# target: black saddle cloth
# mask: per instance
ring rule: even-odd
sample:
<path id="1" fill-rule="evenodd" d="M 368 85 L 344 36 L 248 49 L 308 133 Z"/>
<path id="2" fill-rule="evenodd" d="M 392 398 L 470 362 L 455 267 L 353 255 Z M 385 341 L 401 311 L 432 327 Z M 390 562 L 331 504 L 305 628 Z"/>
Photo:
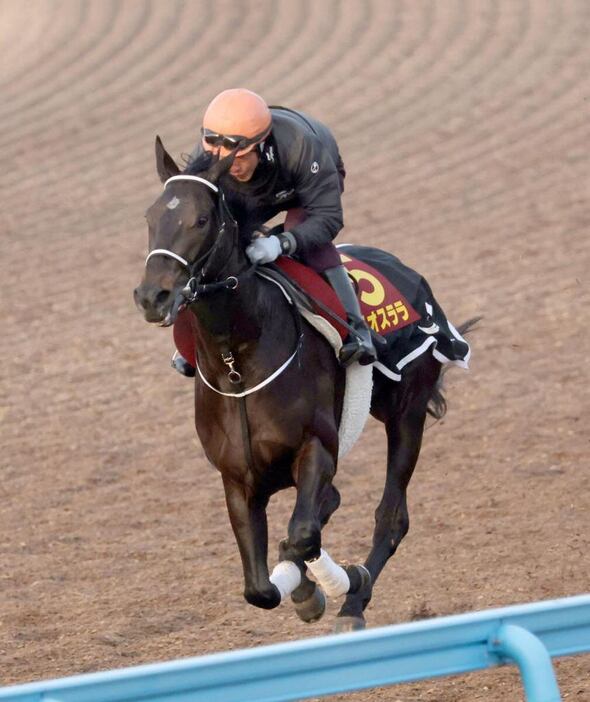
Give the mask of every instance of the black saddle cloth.
<path id="1" fill-rule="evenodd" d="M 385 337 L 387 343 L 385 347 L 379 349 L 379 362 L 391 373 L 394 380 L 399 380 L 404 367 L 423 353 L 429 351 L 442 363 L 452 363 L 467 369 L 470 352 L 470 346 L 448 319 L 436 300 L 428 283 L 421 275 L 401 262 L 397 257 L 382 250 L 371 247 L 351 245 L 340 245 L 338 251 L 363 261 L 380 271 L 395 285 L 421 317 L 419 320 Z"/>

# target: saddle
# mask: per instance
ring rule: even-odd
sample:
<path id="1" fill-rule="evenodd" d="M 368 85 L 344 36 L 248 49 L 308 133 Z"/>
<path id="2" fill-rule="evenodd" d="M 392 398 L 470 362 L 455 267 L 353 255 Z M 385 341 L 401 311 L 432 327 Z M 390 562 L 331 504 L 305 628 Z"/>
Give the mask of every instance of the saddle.
<path id="1" fill-rule="evenodd" d="M 342 245 L 337 247 L 343 262 L 359 289 L 361 310 L 372 332 L 381 336 L 385 342 L 377 345 L 378 360 L 372 367 L 394 381 L 401 381 L 404 367 L 423 353 L 430 353 L 441 363 L 467 368 L 470 356 L 470 346 L 448 319 L 435 298 L 426 280 L 414 270 L 406 266 L 396 257 L 382 250 L 363 246 Z M 323 328 L 313 324 L 330 342 L 334 348 L 348 336 L 345 312 L 333 289 L 319 274 L 296 260 L 281 256 L 272 266 L 262 266 L 257 273 L 280 284 L 287 297 L 301 310 L 305 310 L 304 317 L 318 319 L 323 323 Z M 181 355 L 194 367 L 196 362 L 192 324 L 193 315 L 186 310 L 179 314 L 174 327 L 174 340 Z"/>
<path id="2" fill-rule="evenodd" d="M 342 262 L 353 280 L 360 299 L 361 311 L 368 326 L 375 335 L 385 337 L 420 319 L 420 316 L 396 286 L 376 268 L 361 260 L 340 252 Z M 287 280 L 299 290 L 304 292 L 313 312 L 325 318 L 339 333 L 343 340 L 349 335 L 349 329 L 346 320 L 346 313 L 339 299 L 333 289 L 320 274 L 290 257 L 280 257 L 275 263 L 274 270 L 279 270 Z"/>
<path id="3" fill-rule="evenodd" d="M 360 297 L 361 310 L 368 326 L 374 334 L 387 337 L 420 319 L 419 315 L 406 298 L 386 276 L 374 267 L 363 261 L 340 252 L 341 259 L 355 283 Z M 259 271 L 259 275 L 278 284 L 300 310 L 310 312 L 325 319 L 344 341 L 349 333 L 345 310 L 337 295 L 327 281 L 318 272 L 290 257 L 280 256 L 274 264 L 262 267 Z M 174 340 L 178 351 L 191 365 L 195 367 L 195 356 L 194 339 L 191 327 L 191 315 L 186 311 L 179 314 L 173 328 Z"/>

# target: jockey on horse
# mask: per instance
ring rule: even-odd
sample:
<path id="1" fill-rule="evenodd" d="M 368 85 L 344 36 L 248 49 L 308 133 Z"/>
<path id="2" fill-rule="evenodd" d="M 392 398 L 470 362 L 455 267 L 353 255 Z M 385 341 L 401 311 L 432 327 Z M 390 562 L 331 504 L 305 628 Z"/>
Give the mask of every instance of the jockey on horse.
<path id="1" fill-rule="evenodd" d="M 446 318 L 425 279 L 390 254 L 371 247 L 346 247 L 346 257 L 360 274 L 362 264 L 375 271 L 382 291 L 369 307 L 371 320 L 379 313 L 375 331 L 390 328 L 393 345 L 386 346 L 373 374 L 375 351 L 354 294 L 331 241 L 342 226 L 341 194 L 344 171 L 335 141 L 325 126 L 284 108 L 270 108 L 256 95 L 242 89 L 219 94 L 206 112 L 200 144 L 190 164 L 183 172 L 156 137 L 156 170 L 165 188 L 146 212 L 149 251 L 140 285 L 134 291 L 134 299 L 147 322 L 164 327 L 186 323 L 193 347 L 182 345 L 188 360 L 195 362 L 199 378 L 195 383 L 195 426 L 207 458 L 221 473 L 229 518 L 241 557 L 246 601 L 255 606 L 271 610 L 290 595 L 300 619 L 309 622 L 321 617 L 325 609 L 324 592 L 333 597 L 346 596 L 338 616 L 338 631 L 350 631 L 365 625 L 364 612 L 372 596 L 373 584 L 409 529 L 406 490 L 418 458 L 427 411 L 441 418 L 446 406 L 439 387 L 442 364 L 451 362 L 466 368 L 471 350 L 461 335 L 472 326 L 473 320 L 455 329 Z M 322 530 L 340 504 L 340 494 L 333 482 L 345 443 L 339 431 L 346 425 L 346 375 L 370 378 L 370 413 L 386 427 L 387 463 L 383 495 L 377 508 L 371 549 L 363 564 L 338 566 L 322 547 Z M 349 355 L 337 361 L 332 346 L 316 331 L 304 326 L 289 294 L 275 285 L 274 270 L 259 271 L 256 264 L 273 262 L 281 253 L 294 254 L 327 276 L 345 302 L 351 321 Z M 269 572 L 267 506 L 273 494 L 293 486 L 297 490 L 295 504 L 274 570 Z M 261 238 L 251 236 L 261 224 L 284 209 L 289 211 L 284 229 Z M 276 267 L 303 268 L 287 257 Z M 352 358 L 366 365 L 342 368 Z M 299 206 L 307 219 L 292 216 Z M 405 292 L 392 285 L 396 278 Z"/>
<path id="2" fill-rule="evenodd" d="M 246 89 L 229 89 L 213 98 L 204 115 L 200 141 L 191 154 L 192 161 L 207 151 L 217 158 L 222 158 L 235 151 L 235 158 L 223 185 L 226 199 L 241 227 L 255 231 L 279 212 L 288 211 L 285 223 L 254 239 L 245 252 L 253 265 L 273 262 L 281 255 L 294 256 L 320 274 L 329 282 L 341 301 L 355 334 L 348 337 L 340 352 L 340 361 L 345 366 L 357 360 L 363 366 L 376 361 L 376 353 L 370 333 L 361 311 L 358 299 L 348 274 L 332 241 L 344 225 L 341 200 L 345 171 L 335 138 L 326 126 L 302 113 L 282 107 L 269 107 L 260 96 Z M 182 374 L 194 377 L 195 370 L 177 351 L 171 364 Z"/>

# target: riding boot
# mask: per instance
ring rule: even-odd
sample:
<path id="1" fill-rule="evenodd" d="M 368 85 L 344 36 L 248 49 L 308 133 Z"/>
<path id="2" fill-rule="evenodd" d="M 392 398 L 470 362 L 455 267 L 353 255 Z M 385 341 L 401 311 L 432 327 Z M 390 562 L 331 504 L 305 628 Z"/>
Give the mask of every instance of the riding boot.
<path id="1" fill-rule="evenodd" d="M 324 272 L 329 282 L 344 306 L 350 326 L 354 329 L 355 335 L 350 335 L 344 343 L 340 352 L 340 361 L 343 366 L 347 366 L 356 361 L 361 365 L 369 365 L 377 360 L 377 354 L 372 340 L 370 331 L 362 315 L 360 304 L 346 269 L 343 265 L 326 269 Z"/>
<path id="2" fill-rule="evenodd" d="M 171 360 L 171 366 L 180 373 L 180 374 L 190 378 L 194 377 L 196 373 L 196 369 L 176 350 Z"/>

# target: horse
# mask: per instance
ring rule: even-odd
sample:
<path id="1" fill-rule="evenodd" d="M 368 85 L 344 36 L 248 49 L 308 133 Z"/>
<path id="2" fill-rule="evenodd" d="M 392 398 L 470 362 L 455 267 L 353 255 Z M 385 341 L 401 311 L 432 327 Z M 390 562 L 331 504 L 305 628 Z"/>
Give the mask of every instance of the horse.
<path id="1" fill-rule="evenodd" d="M 407 365 L 399 382 L 375 372 L 370 413 L 384 425 L 388 440 L 384 492 L 376 509 L 372 546 L 364 564 L 338 566 L 322 548 L 321 533 L 340 503 L 340 495 L 333 482 L 338 462 L 338 431 L 343 402 L 345 371 L 327 341 L 299 317 L 276 284 L 257 274 L 244 253 L 251 236 L 236 221 L 226 201 L 222 185 L 235 155 L 214 161 L 201 159 L 181 170 L 156 137 L 156 165 L 164 190 L 146 212 L 149 234 L 149 252 L 142 281 L 134 291 L 135 302 L 147 322 L 165 327 L 173 324 L 181 308 L 189 309 L 198 358 L 198 372 L 195 379 L 195 427 L 207 458 L 221 474 L 229 518 L 242 561 L 245 601 L 259 608 L 274 609 L 289 595 L 301 620 L 309 622 L 319 619 L 325 611 L 325 594 L 345 597 L 336 619 L 335 631 L 349 631 L 365 627 L 364 613 L 378 577 L 408 531 L 409 521 L 406 491 L 419 456 L 425 420 L 433 402 L 445 405 L 440 389 L 441 363 L 432 354 L 422 354 Z M 279 544 L 279 563 L 269 575 L 266 507 L 274 492 L 294 487 L 297 497 L 284 540 Z"/>

